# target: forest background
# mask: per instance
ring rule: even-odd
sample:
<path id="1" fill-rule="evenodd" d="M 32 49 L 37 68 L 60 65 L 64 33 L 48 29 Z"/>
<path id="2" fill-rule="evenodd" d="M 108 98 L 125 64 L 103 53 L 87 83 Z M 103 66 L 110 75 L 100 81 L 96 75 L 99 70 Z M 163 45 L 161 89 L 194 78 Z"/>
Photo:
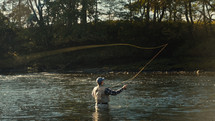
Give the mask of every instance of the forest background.
<path id="1" fill-rule="evenodd" d="M 144 47 L 153 47 L 168 43 L 167 47 L 158 58 L 149 65 L 145 71 L 193 71 L 197 70 L 208 71 L 215 71 L 215 27 L 214 23 L 215 5 L 215 0 L 1 0 L 0 5 L 1 9 L 0 14 L 0 72 L 26 72 L 49 71 L 63 71 L 80 70 L 97 72 L 106 71 L 136 71 L 153 57 L 160 49 L 148 50 L 142 50 L 135 48 L 124 46 L 118 46 L 97 48 L 81 50 L 64 53 L 60 53 L 53 55 L 49 54 L 36 58 L 30 56 L 36 53 L 41 55 L 45 52 L 49 52 L 65 48 L 89 45 L 120 43 L 127 43 Z"/>

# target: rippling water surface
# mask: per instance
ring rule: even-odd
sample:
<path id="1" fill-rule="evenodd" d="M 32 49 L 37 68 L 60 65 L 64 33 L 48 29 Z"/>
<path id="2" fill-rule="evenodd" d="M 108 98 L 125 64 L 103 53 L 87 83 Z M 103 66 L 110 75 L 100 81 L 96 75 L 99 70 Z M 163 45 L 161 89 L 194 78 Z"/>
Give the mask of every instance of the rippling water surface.
<path id="1" fill-rule="evenodd" d="M 71 120 L 136 120 L 163 120 L 180 121 L 187 120 L 200 121 L 215 120 L 214 111 L 215 113 L 215 78 L 214 74 L 207 75 L 207 74 L 198 75 L 192 74 L 142 74 L 128 84 L 128 89 L 116 96 L 111 96 L 111 101 L 108 110 L 101 112 L 96 112 L 94 108 L 94 102 L 91 96 L 91 92 L 94 86 L 96 86 L 95 80 L 97 76 L 102 76 L 106 77 L 105 83 L 108 87 L 127 79 L 133 75 L 129 74 L 104 74 L 100 75 L 92 74 L 70 74 L 48 73 L 36 73 L 32 74 L 10 75 L 0 75 L 0 120 L 48 120 L 52 121 Z"/>

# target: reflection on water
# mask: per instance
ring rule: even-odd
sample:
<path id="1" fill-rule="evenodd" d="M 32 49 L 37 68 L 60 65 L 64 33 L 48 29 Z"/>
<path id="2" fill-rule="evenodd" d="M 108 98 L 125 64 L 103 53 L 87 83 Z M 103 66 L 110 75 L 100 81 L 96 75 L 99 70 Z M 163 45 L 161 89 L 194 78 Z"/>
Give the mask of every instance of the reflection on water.
<path id="1" fill-rule="evenodd" d="M 173 121 L 190 120 L 200 121 L 209 120 L 215 120 L 214 111 L 215 113 L 215 77 L 213 74 L 209 75 L 201 75 L 183 74 L 179 75 L 175 74 L 143 74 L 129 83 L 127 90 L 116 96 L 111 96 L 111 101 L 108 110 L 101 110 L 97 111 L 94 106 L 94 102 L 91 96 L 91 91 L 96 84 L 95 81 L 96 77 L 102 75 L 90 74 L 69 74 L 47 73 L 36 73 L 34 74 L 12 75 L 0 75 L 0 120 L 48 120 L 52 121 L 69 120 L 92 120 L 96 121 L 103 120 L 169 120 Z M 106 78 L 106 86 L 111 86 L 132 76 L 132 75 L 117 74 L 111 73 L 113 74 L 103 74 Z"/>
<path id="2" fill-rule="evenodd" d="M 111 115 L 109 113 L 109 105 L 104 104 L 106 105 L 101 104 L 103 105 L 95 106 L 95 110 L 93 114 L 92 112 L 92 115 L 93 121 L 106 121 L 111 120 Z"/>

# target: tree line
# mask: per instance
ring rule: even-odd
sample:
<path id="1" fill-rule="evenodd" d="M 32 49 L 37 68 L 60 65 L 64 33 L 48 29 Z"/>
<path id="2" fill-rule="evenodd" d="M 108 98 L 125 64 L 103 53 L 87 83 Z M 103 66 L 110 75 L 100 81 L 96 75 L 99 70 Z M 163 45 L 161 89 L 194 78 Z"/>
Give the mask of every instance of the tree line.
<path id="1" fill-rule="evenodd" d="M 80 45 L 115 43 L 129 43 L 141 46 L 153 46 L 165 43 L 170 43 L 165 56 L 188 56 L 192 55 L 199 56 L 214 56 L 213 54 L 209 54 L 213 49 L 213 44 L 215 44 L 212 38 L 214 37 L 214 24 L 215 0 L 3 0 L 0 4 L 1 9 L 0 14 L 0 45 L 0 56 L 4 59 L 10 59 L 15 60 L 22 55 L 27 55 L 32 53 L 63 48 Z M 121 49 L 125 52 L 117 55 L 112 52 L 113 55 L 118 57 L 132 55 L 141 55 L 141 53 L 129 49 L 125 50 Z M 79 60 L 85 60 L 81 57 L 73 58 L 74 64 L 80 62 Z M 202 46 L 211 48 L 203 51 L 198 51 Z M 0 66 L 10 62 L 0 60 Z M 96 57 L 92 55 L 92 60 Z M 67 59 L 72 60 L 69 56 Z M 110 51 L 108 55 L 112 55 Z M 106 58 L 107 54 L 102 58 Z"/>
<path id="2" fill-rule="evenodd" d="M 116 20 L 147 21 L 145 22 L 152 21 L 156 22 L 167 21 L 185 21 L 192 24 L 196 23 L 201 24 L 210 24 L 214 21 L 215 1 L 213 0 L 5 0 L 1 4 L 1 13 L 5 13 L 3 14 L 11 20 L 9 21 L 20 27 L 41 26 L 48 26 L 57 24 L 61 24 L 69 26 L 76 24 L 84 24 L 88 23 L 93 22 L 95 23 L 99 21 L 112 20 Z"/>

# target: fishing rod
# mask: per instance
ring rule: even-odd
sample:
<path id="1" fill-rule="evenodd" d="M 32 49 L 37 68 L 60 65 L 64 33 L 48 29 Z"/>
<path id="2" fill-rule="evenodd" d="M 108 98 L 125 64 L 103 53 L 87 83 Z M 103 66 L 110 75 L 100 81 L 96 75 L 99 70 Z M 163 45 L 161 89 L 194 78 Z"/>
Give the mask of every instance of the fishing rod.
<path id="1" fill-rule="evenodd" d="M 157 47 L 160 47 L 161 49 L 147 62 L 134 76 L 122 82 L 120 82 L 113 86 L 111 87 L 113 88 L 117 87 L 124 83 L 128 82 L 134 79 L 148 66 L 161 52 L 166 48 L 168 44 L 166 44 L 159 46 L 153 48 L 157 49 Z"/>

